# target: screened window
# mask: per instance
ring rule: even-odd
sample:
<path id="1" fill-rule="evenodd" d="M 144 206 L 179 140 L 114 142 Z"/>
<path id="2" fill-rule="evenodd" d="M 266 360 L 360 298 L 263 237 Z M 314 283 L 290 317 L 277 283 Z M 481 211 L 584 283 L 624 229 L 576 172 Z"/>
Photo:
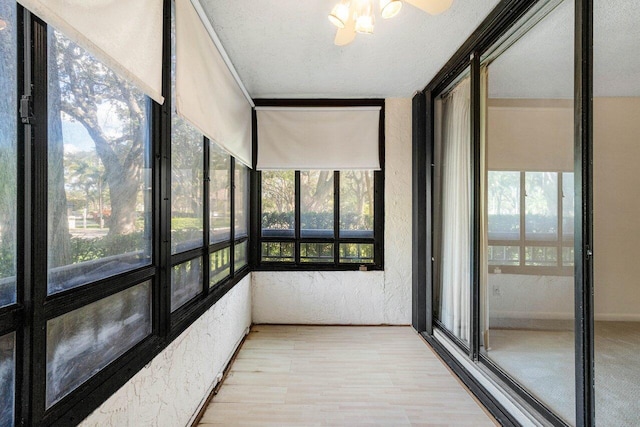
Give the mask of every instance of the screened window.
<path id="1" fill-rule="evenodd" d="M 261 172 L 261 240 L 259 253 L 260 265 L 266 268 L 281 268 L 286 265 L 310 269 L 319 268 L 357 269 L 360 265 L 369 268 L 381 268 L 381 254 L 377 252 L 381 246 L 381 236 L 376 235 L 376 221 L 383 221 L 374 213 L 381 190 L 376 191 L 377 171 L 338 171 L 314 170 L 309 171 L 271 170 Z"/>
<path id="2" fill-rule="evenodd" d="M 175 19 L 172 19 L 171 46 L 171 77 L 172 87 L 171 94 L 172 98 L 171 121 L 171 253 L 175 254 L 203 246 L 204 238 L 204 209 L 203 205 L 204 179 L 204 136 L 190 124 L 177 114 L 175 93 L 176 57 Z"/>
<path id="3" fill-rule="evenodd" d="M 372 237 L 374 228 L 374 175 L 373 171 L 346 171 L 340 173 L 340 237 Z"/>
<path id="4" fill-rule="evenodd" d="M 12 425 L 14 414 L 15 390 L 15 375 L 16 367 L 15 344 L 15 332 L 0 336 L 0 422 L 4 426 L 6 420 L 8 425 Z"/>
<path id="5" fill-rule="evenodd" d="M 264 171 L 262 174 L 262 203 L 261 222 L 262 236 L 267 237 L 295 237 L 295 171 Z"/>
<path id="6" fill-rule="evenodd" d="M 49 32 L 49 66 L 48 195 L 48 262 L 49 266 L 48 293 L 55 293 L 151 263 L 151 178 L 149 160 L 150 147 L 148 113 L 149 99 L 139 91 L 59 32 L 54 30 Z"/>
<path id="7" fill-rule="evenodd" d="M 89 378 L 143 339 L 151 333 L 151 282 L 145 282 L 48 321 L 47 326 L 47 355 L 46 406 L 50 407 Z"/>
<path id="8" fill-rule="evenodd" d="M 231 157 L 214 143 L 210 142 L 209 182 L 209 199 L 210 243 L 215 243 L 228 240 L 230 239 L 231 205 L 230 192 L 230 183 Z"/>
<path id="9" fill-rule="evenodd" d="M 333 172 L 329 171 L 300 171 L 300 202 L 301 220 L 300 231 L 301 237 L 327 237 L 332 238 L 334 235 L 334 211 L 333 207 L 334 199 L 334 189 Z M 313 251 L 313 247 L 306 248 Z"/>
<path id="10" fill-rule="evenodd" d="M 148 363 L 249 272 L 249 170 L 174 112 L 175 100 L 168 92 L 163 104 L 154 102 L 161 99 L 151 84 L 138 87 L 118 73 L 126 68 L 115 58 L 99 50 L 69 26 L 54 28 L 52 15 L 38 16 L 16 1 L 0 1 L 0 224 L 0 426 L 66 424 L 83 419 L 136 373 L 134 368 Z M 162 87 L 175 89 L 175 55 L 162 52 L 164 65 L 172 71 L 162 76 Z M 175 54 L 175 38 L 172 26 L 155 26 L 164 32 L 156 46 L 161 52 L 162 39 L 171 40 Z"/>
<path id="11" fill-rule="evenodd" d="M 574 218 L 573 173 L 546 172 L 488 171 L 488 228 L 489 246 L 488 250 L 490 271 L 537 274 L 542 268 L 555 270 L 558 274 L 573 266 L 573 224 Z"/>
<path id="12" fill-rule="evenodd" d="M 235 238 L 244 237 L 248 235 L 248 227 L 249 213 L 248 209 L 249 205 L 249 168 L 236 160 L 234 167 L 235 173 Z"/>
<path id="13" fill-rule="evenodd" d="M 171 311 L 174 311 L 202 292 L 202 259 L 198 258 L 180 264 L 173 267 L 171 277 Z"/>

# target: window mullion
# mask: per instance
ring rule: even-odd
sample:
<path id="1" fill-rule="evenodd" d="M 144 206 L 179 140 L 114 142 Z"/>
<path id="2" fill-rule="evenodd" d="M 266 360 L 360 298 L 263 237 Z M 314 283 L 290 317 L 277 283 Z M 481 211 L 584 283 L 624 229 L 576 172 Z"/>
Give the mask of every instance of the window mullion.
<path id="1" fill-rule="evenodd" d="M 340 259 L 339 254 L 339 250 L 340 242 L 339 244 L 340 230 L 340 171 L 334 171 L 334 243 L 333 247 L 334 259 L 334 263 L 337 267 Z"/>
<path id="2" fill-rule="evenodd" d="M 294 205 L 295 215 L 294 223 L 296 244 L 295 242 L 295 263 L 300 265 L 300 248 L 301 226 L 300 222 L 301 218 L 301 188 L 300 171 L 295 171 L 295 201 Z"/>
<path id="3" fill-rule="evenodd" d="M 520 175 L 520 246 L 520 266 L 523 267 L 525 266 L 525 261 L 526 251 L 525 247 L 526 235 L 526 223 L 525 219 L 526 211 L 526 172 L 521 170 Z"/>
<path id="4" fill-rule="evenodd" d="M 557 182 L 558 186 L 557 197 L 557 224 L 558 222 L 557 231 L 557 239 L 556 243 L 557 249 L 557 267 L 562 269 L 563 263 L 563 248 L 562 250 L 563 235 L 563 176 L 562 172 L 557 172 Z"/>
<path id="5" fill-rule="evenodd" d="M 210 259 L 210 225 L 210 183 L 211 179 L 210 164 L 210 146 L 211 144 L 208 138 L 203 137 L 203 175 L 204 179 L 203 186 L 203 240 L 204 248 L 202 268 L 203 268 L 202 277 L 203 295 L 207 294 L 209 289 Z"/>
<path id="6" fill-rule="evenodd" d="M 235 239 L 235 208 L 236 192 L 235 173 L 236 161 L 233 155 L 230 160 L 230 196 L 230 243 L 230 276 L 233 277 L 235 276 L 235 248 L 236 244 Z"/>

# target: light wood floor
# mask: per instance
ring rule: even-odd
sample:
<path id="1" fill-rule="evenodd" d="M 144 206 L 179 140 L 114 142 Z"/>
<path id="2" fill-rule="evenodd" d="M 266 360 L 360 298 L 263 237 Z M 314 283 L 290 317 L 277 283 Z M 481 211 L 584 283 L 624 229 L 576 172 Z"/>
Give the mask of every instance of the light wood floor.
<path id="1" fill-rule="evenodd" d="M 409 327 L 390 327 L 254 326 L 218 393 L 208 406 L 200 425 L 319 426 L 323 425 L 448 426 L 492 426 L 497 425 L 417 334 Z"/>

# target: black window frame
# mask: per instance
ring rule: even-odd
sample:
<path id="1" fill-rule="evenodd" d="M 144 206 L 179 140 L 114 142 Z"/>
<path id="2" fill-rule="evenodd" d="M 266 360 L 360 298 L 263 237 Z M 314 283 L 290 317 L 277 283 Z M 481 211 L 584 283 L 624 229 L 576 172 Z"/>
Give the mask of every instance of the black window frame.
<path id="1" fill-rule="evenodd" d="M 373 238 L 349 238 L 340 236 L 340 171 L 334 171 L 333 181 L 334 189 L 334 235 L 330 238 L 317 238 L 301 237 L 300 228 L 300 170 L 295 170 L 295 228 L 294 237 L 263 237 L 262 228 L 262 172 L 256 169 L 259 146 L 257 135 L 257 121 L 255 111 L 253 116 L 254 154 L 251 186 L 252 206 L 251 226 L 254 243 L 251 248 L 254 271 L 384 271 L 384 199 L 385 163 L 385 99 L 254 99 L 256 107 L 344 107 L 365 106 L 380 107 L 379 134 L 378 143 L 380 170 L 374 171 L 374 199 Z M 333 262 L 314 263 L 300 261 L 300 246 L 306 243 L 324 243 L 333 244 Z M 373 263 L 352 263 L 340 262 L 340 244 L 373 244 Z M 262 243 L 287 243 L 294 244 L 294 262 L 262 261 Z"/>
<path id="2" fill-rule="evenodd" d="M 149 100 L 150 163 L 152 178 L 151 226 L 152 232 L 152 260 L 150 264 L 114 275 L 105 275 L 86 284 L 47 295 L 47 243 L 48 113 L 48 25 L 17 2 L 17 94 L 18 150 L 17 169 L 18 177 L 16 303 L 0 308 L 0 335 L 15 333 L 15 391 L 14 424 L 19 425 L 74 425 L 80 422 L 128 381 L 247 275 L 251 269 L 250 263 L 234 271 L 233 256 L 235 245 L 252 241 L 250 234 L 236 238 L 233 233 L 234 159 L 230 160 L 231 235 L 228 240 L 209 245 L 209 215 L 208 178 L 209 142 L 207 138 L 202 139 L 205 149 L 205 178 L 203 182 L 203 244 L 198 248 L 171 256 L 171 97 L 167 96 L 171 90 L 171 0 L 163 0 L 163 91 L 165 99 L 163 106 Z M 151 282 L 151 333 L 50 407 L 46 409 L 46 359 L 47 321 L 136 286 L 147 281 Z M 202 292 L 171 314 L 170 306 L 170 282 L 171 268 L 178 263 L 198 257 L 203 257 Z M 214 251 L 229 248 L 231 261 L 229 275 L 209 287 L 209 257 Z M 246 185 L 247 199 L 250 200 L 250 186 Z"/>
<path id="3" fill-rule="evenodd" d="M 465 68 L 471 66 L 471 119 L 474 171 L 472 184 L 474 194 L 480 194 L 480 156 L 481 108 L 480 79 L 481 57 L 501 37 L 516 28 L 518 21 L 537 5 L 543 4 L 545 0 L 501 0 L 424 89 L 415 94 L 413 100 L 413 181 L 414 221 L 412 299 L 412 325 L 425 339 L 496 418 L 502 425 L 519 425 L 518 421 L 506 410 L 501 401 L 482 385 L 471 372 L 433 333 L 437 330 L 469 357 L 468 361 L 492 372 L 512 393 L 514 397 L 526 403 L 552 425 L 563 426 L 567 424 L 481 352 L 480 329 L 481 322 L 480 305 L 481 290 L 479 284 L 480 262 L 480 245 L 479 238 L 480 204 L 474 200 L 471 299 L 470 309 L 471 323 L 470 346 L 463 345 L 434 318 L 434 289 L 437 283 L 434 277 L 433 254 L 437 241 L 434 237 L 438 227 L 434 222 L 434 100 Z M 574 41 L 574 216 L 574 245 L 575 371 L 575 393 L 576 425 L 586 427 L 595 425 L 593 262 L 593 210 L 592 203 L 593 171 L 593 0 L 575 0 Z"/>

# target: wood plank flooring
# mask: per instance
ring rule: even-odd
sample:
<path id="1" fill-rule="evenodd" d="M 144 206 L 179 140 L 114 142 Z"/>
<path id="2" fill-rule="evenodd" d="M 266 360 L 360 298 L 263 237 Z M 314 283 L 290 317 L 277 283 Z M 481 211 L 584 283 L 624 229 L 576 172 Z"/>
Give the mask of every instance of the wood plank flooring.
<path id="1" fill-rule="evenodd" d="M 392 426 L 492 426 L 497 425 L 432 351 L 410 327 L 286 326 L 257 325 L 253 327 L 219 392 L 210 403 L 200 422 L 201 426 L 221 425 L 266 426 L 355 426 L 359 425 Z"/>

